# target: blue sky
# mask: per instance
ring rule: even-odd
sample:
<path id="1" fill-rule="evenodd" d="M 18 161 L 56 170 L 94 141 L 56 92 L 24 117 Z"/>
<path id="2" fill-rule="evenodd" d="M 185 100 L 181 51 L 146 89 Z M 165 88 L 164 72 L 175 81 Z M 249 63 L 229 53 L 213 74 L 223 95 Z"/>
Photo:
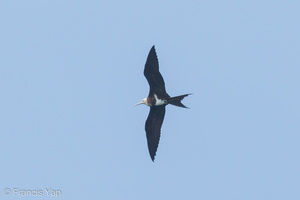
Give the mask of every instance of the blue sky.
<path id="1" fill-rule="evenodd" d="M 9 1 L 3 0 L 0 4 L 1 31 L 0 36 L 0 132 L 1 138 L 0 153 L 2 161 L 0 173 L 1 199 L 32 199 L 32 196 L 22 196 L 15 190 L 42 190 L 43 194 L 35 199 L 55 199 L 46 193 L 46 189 L 61 190 L 60 199 L 73 199 L 148 200 L 153 199 L 262 200 L 300 199 L 299 123 L 300 117 L 300 24 L 299 1 L 235 1 L 105 1 L 83 1 L 47 0 Z M 156 45 L 160 68 L 165 80 L 167 92 L 172 96 L 188 93 L 194 93 L 183 101 L 191 110 L 168 106 L 156 159 L 153 164 L 148 154 L 144 124 L 150 108 L 143 106 L 132 106 L 148 95 L 148 84 L 142 72 L 151 45 Z M 4 193 L 6 187 L 10 193 L 6 197 Z"/>

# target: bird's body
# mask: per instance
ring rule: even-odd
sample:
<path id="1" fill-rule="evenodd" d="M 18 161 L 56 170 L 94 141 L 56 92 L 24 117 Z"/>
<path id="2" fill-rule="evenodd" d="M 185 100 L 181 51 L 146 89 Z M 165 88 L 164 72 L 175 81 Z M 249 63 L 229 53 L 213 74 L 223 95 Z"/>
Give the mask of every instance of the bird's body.
<path id="1" fill-rule="evenodd" d="M 146 62 L 144 70 L 144 74 L 149 84 L 150 88 L 149 94 L 147 98 L 145 98 L 139 103 L 136 105 L 142 104 L 146 104 L 144 105 L 150 106 L 150 111 L 147 119 L 145 124 L 145 128 L 150 156 L 153 161 L 157 150 L 161 132 L 161 127 L 164 119 L 165 113 L 165 109 L 166 105 L 170 104 L 181 107 L 188 108 L 180 102 L 185 97 L 189 95 L 189 94 L 182 95 L 174 97 L 170 97 L 167 93 L 165 89 L 165 84 L 162 76 L 159 71 L 158 59 L 155 51 L 155 47 L 153 46 L 150 51 Z"/>

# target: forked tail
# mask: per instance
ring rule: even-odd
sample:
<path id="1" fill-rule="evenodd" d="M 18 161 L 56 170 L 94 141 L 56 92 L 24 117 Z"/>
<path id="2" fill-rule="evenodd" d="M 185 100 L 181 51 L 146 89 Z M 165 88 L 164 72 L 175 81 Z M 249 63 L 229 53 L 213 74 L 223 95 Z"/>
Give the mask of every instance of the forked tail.
<path id="1" fill-rule="evenodd" d="M 189 95 L 192 95 L 190 94 L 184 94 L 186 95 L 182 95 L 174 97 L 170 97 L 167 101 L 168 103 L 173 105 L 176 106 L 185 108 L 189 108 L 187 107 L 183 104 L 182 105 L 181 100 L 185 99 L 183 98 Z"/>

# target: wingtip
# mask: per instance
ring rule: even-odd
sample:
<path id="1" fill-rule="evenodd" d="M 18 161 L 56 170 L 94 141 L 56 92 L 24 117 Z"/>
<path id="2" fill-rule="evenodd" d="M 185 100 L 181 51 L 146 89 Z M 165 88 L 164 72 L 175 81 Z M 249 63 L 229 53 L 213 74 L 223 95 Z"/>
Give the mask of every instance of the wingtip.
<path id="1" fill-rule="evenodd" d="M 154 156 L 151 156 L 151 159 L 154 163 L 155 157 Z"/>
<path id="2" fill-rule="evenodd" d="M 149 151 L 150 157 L 153 162 L 154 162 L 156 154 L 156 152 L 150 152 L 150 149 Z"/>

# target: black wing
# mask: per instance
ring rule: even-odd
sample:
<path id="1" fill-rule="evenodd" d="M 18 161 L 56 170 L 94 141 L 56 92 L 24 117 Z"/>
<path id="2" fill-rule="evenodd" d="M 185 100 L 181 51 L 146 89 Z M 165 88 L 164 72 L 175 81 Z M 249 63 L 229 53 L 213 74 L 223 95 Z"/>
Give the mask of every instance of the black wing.
<path id="1" fill-rule="evenodd" d="M 153 92 L 154 93 L 159 97 L 157 98 L 164 99 L 169 98 L 169 96 L 166 92 L 165 88 L 165 84 L 162 76 L 159 71 L 159 66 L 157 56 L 155 49 L 155 46 L 153 46 L 150 51 L 148 55 L 144 70 L 144 75 L 146 78 L 150 86 L 150 89 L 149 96 L 153 96 Z"/>
<path id="2" fill-rule="evenodd" d="M 161 132 L 161 126 L 162 126 L 165 114 L 165 105 L 161 105 L 163 106 L 154 106 L 150 107 L 150 111 L 148 117 L 146 121 L 145 128 L 147 139 L 149 153 L 152 160 L 153 162 L 157 150 Z"/>

